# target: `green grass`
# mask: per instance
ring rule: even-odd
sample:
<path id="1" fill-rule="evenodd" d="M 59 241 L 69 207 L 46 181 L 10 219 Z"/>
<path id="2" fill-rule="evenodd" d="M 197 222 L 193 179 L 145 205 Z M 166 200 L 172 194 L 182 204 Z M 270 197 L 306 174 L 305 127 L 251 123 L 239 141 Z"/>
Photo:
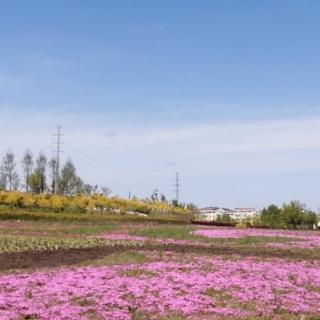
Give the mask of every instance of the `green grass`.
<path id="1" fill-rule="evenodd" d="M 165 226 L 161 225 L 163 226 L 158 226 L 144 229 L 140 230 L 134 231 L 130 234 L 156 239 L 160 238 L 161 239 L 166 239 L 171 238 L 169 239 L 186 240 L 193 240 L 196 238 L 189 233 L 193 230 L 193 227 L 191 226 L 166 225 Z"/>
<path id="2" fill-rule="evenodd" d="M 245 236 L 247 237 L 236 239 L 232 239 L 233 241 L 234 242 L 238 244 L 250 244 L 269 243 L 283 243 L 295 241 L 299 241 L 299 239 L 283 237 L 276 237 L 278 236 L 273 237 L 253 236 Z"/>
<path id="3" fill-rule="evenodd" d="M 252 237 L 248 236 L 243 238 L 236 239 L 228 238 L 211 238 L 199 236 L 194 236 L 190 233 L 196 228 L 193 226 L 185 226 L 169 225 L 167 226 L 158 226 L 142 230 L 138 230 L 131 233 L 135 235 L 147 237 L 154 239 L 165 239 L 188 240 L 195 240 L 206 243 L 225 245 L 228 244 L 238 245 L 242 245 L 270 243 L 283 243 L 292 241 L 297 240 L 293 238 L 271 237 Z"/>

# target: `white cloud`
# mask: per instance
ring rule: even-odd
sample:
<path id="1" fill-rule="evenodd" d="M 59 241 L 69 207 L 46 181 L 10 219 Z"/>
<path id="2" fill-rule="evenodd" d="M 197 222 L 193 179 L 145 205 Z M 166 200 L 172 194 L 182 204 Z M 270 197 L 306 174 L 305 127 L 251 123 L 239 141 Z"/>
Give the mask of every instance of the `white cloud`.
<path id="1" fill-rule="evenodd" d="M 271 152 L 302 149 L 320 149 L 320 141 L 318 137 L 320 133 L 320 117 L 313 118 L 298 118 L 273 121 L 266 121 L 242 123 L 224 123 L 212 125 L 193 126 L 174 129 L 159 129 L 153 130 L 152 127 L 138 128 L 118 128 L 118 134 L 113 136 L 111 143 L 113 147 L 119 150 L 123 150 L 142 149 L 146 147 L 159 147 L 169 150 L 175 150 L 186 155 L 203 155 L 226 154 L 267 151 Z M 92 128 L 88 131 L 76 131 L 73 133 L 74 137 L 78 142 L 83 141 L 89 142 L 98 139 L 99 143 L 103 142 L 101 135 L 101 128 Z"/>
<path id="2" fill-rule="evenodd" d="M 118 193 L 125 195 L 128 188 L 134 187 L 136 194 L 143 196 L 156 186 L 169 194 L 171 189 L 171 179 L 175 171 L 180 170 L 190 185 L 185 186 L 185 195 L 188 199 L 204 203 L 209 203 L 211 192 L 216 193 L 217 198 L 225 199 L 229 198 L 238 203 L 240 197 L 257 205 L 275 197 L 290 197 L 290 189 L 283 186 L 297 175 L 301 177 L 313 175 L 314 181 L 310 183 L 309 189 L 304 189 L 304 185 L 299 184 L 299 189 L 292 192 L 292 196 L 300 193 L 306 195 L 305 190 L 309 190 L 309 201 L 316 201 L 312 187 L 316 180 L 316 175 L 319 171 L 320 155 L 320 116 L 299 118 L 290 118 L 271 121 L 229 122 L 174 128 L 155 128 L 151 125 L 145 126 L 123 126 L 120 121 L 107 122 L 98 115 L 60 114 L 53 109 L 40 112 L 28 111 L 18 112 L 9 109 L 0 111 L 1 122 L 0 133 L 2 140 L 0 147 L 1 155 L 10 147 L 19 157 L 28 146 L 35 152 L 42 150 L 51 155 L 51 143 L 56 124 L 64 125 L 65 158 L 70 156 L 75 162 L 84 178 L 92 182 L 109 185 Z M 273 191 L 256 199 L 247 199 L 263 187 L 259 179 L 270 175 L 276 184 Z M 239 184 L 244 184 L 240 190 L 231 186 Z M 177 165 L 169 167 L 168 162 Z M 195 198 L 196 193 L 203 195 Z"/>

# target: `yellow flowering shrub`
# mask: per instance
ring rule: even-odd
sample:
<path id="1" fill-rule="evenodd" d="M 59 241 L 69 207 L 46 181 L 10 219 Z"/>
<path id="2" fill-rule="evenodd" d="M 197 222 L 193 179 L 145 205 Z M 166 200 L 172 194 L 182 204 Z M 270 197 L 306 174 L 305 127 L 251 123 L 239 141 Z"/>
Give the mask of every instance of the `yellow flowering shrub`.
<path id="1" fill-rule="evenodd" d="M 77 212 L 94 211 L 120 213 L 132 212 L 150 214 L 150 213 L 167 214 L 186 214 L 190 213 L 186 209 L 179 207 L 175 207 L 168 204 L 149 200 L 125 199 L 117 197 L 106 197 L 99 194 L 95 194 L 91 196 L 86 196 L 81 194 L 74 196 L 67 196 L 52 194 L 35 194 L 20 192 L 8 192 L 2 191 L 0 194 L 0 205 L 27 208 L 35 208 L 59 211 L 66 211 Z"/>

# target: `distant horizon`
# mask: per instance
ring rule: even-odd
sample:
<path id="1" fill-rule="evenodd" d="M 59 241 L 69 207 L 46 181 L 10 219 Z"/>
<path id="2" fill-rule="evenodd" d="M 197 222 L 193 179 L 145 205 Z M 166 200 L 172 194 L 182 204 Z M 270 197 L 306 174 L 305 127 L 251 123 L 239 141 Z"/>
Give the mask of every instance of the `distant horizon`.
<path id="1" fill-rule="evenodd" d="M 16 154 L 18 163 L 25 149 L 29 148 L 36 154 L 41 150 L 49 157 L 52 153 L 51 141 L 57 125 L 63 126 L 64 160 L 71 157 L 84 181 L 110 187 L 118 196 L 127 197 L 129 192 L 142 198 L 149 196 L 156 187 L 170 199 L 174 197 L 172 184 L 177 171 L 181 176 L 181 202 L 194 202 L 199 207 L 213 206 L 226 207 L 264 207 L 273 203 L 279 205 L 292 200 L 299 200 L 315 211 L 319 208 L 318 182 L 320 178 L 320 59 L 320 45 L 317 40 L 320 34 L 320 2 L 314 1 L 303 2 L 291 0 L 260 2 L 250 0 L 240 1 L 198 1 L 166 0 L 159 2 L 125 0 L 120 2 L 98 0 L 93 3 L 78 0 L 47 2 L 33 0 L 27 2 L 13 1 L 0 3 L 0 136 L 0 157 L 10 148 Z"/>

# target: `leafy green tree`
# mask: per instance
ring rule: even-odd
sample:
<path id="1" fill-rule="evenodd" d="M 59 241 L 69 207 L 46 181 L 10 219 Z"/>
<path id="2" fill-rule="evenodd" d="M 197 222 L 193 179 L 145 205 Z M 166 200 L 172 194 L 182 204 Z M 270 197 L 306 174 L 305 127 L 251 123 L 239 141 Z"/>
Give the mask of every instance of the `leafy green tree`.
<path id="1" fill-rule="evenodd" d="M 282 208 L 283 217 L 284 223 L 285 221 L 286 226 L 291 227 L 294 229 L 303 224 L 304 220 L 304 214 L 306 209 L 305 205 L 301 203 L 298 201 L 292 201 L 288 204 L 284 204 Z"/>
<path id="2" fill-rule="evenodd" d="M 29 178 L 29 187 L 31 192 L 39 194 L 43 192 L 43 182 L 45 179 L 43 175 L 44 174 L 37 170 L 34 170 L 36 171 L 32 173 Z"/>
<path id="3" fill-rule="evenodd" d="M 280 226 L 282 223 L 282 210 L 276 205 L 273 204 L 263 209 L 261 213 L 261 221 L 265 224 L 272 227 Z"/>
<path id="4" fill-rule="evenodd" d="M 80 177 L 77 176 L 75 167 L 71 160 L 68 160 L 62 168 L 58 183 L 58 189 L 60 194 L 68 195 L 72 195 L 83 192 L 84 184 Z"/>
<path id="5" fill-rule="evenodd" d="M 309 228 L 312 229 L 314 225 L 317 225 L 318 221 L 318 217 L 316 213 L 310 210 L 308 210 L 304 212 L 303 219 L 303 224 Z"/>
<path id="6" fill-rule="evenodd" d="M 47 187 L 46 182 L 46 171 L 47 159 L 45 155 L 41 152 L 40 151 L 39 155 L 36 160 L 36 167 L 35 172 L 37 175 L 37 177 L 41 179 L 40 184 L 40 193 L 44 193 L 45 192 Z"/>

